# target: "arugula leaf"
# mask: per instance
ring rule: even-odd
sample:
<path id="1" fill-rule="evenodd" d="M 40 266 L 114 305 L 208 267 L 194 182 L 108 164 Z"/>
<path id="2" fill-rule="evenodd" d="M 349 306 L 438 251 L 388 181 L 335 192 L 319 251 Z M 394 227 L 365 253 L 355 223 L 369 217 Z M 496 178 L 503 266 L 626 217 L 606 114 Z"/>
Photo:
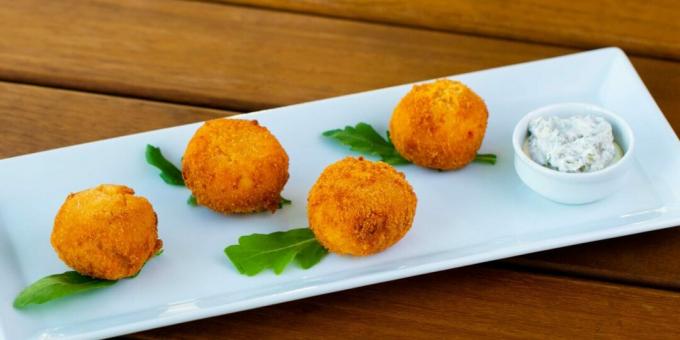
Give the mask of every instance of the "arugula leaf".
<path id="1" fill-rule="evenodd" d="M 392 165 L 410 164 L 412 163 L 399 154 L 392 143 L 389 132 L 386 133 L 387 139 L 383 139 L 375 130 L 373 127 L 366 123 L 360 122 L 355 127 L 347 126 L 343 129 L 328 130 L 323 133 L 324 136 L 336 139 L 342 144 L 350 146 L 351 150 L 360 152 L 369 155 L 375 155 L 380 156 L 382 161 Z M 473 161 L 479 163 L 496 164 L 496 154 L 477 154 Z"/>
<path id="2" fill-rule="evenodd" d="M 494 154 L 477 154 L 473 160 L 474 162 L 492 164 L 490 165 L 495 165 L 497 160 L 497 156 Z"/>
<path id="3" fill-rule="evenodd" d="M 190 196 L 187 200 L 187 204 L 191 205 L 192 206 L 197 206 L 198 204 L 194 195 L 190 195 Z"/>
<path id="4" fill-rule="evenodd" d="M 312 231 L 307 228 L 300 228 L 266 234 L 253 234 L 240 237 L 237 244 L 226 247 L 225 254 L 241 274 L 253 276 L 268 268 L 273 270 L 277 275 L 283 272 L 287 265 L 294 260 L 302 269 L 307 269 L 317 264 L 329 253 L 316 239 Z"/>
<path id="5" fill-rule="evenodd" d="M 32 304 L 40 304 L 67 296 L 110 286 L 119 281 L 117 280 L 109 280 L 99 279 L 83 275 L 75 271 L 69 271 L 64 273 L 47 276 L 35 282 L 21 291 L 14 301 L 14 307 L 20 309 Z M 159 256 L 165 251 L 161 249 L 154 254 L 154 257 Z M 141 270 L 129 278 L 136 278 L 141 272 Z"/>
<path id="6" fill-rule="evenodd" d="M 174 165 L 165 158 L 161 153 L 160 148 L 147 144 L 146 149 L 145 155 L 147 163 L 161 170 L 160 177 L 168 184 L 181 186 L 185 185 L 184 181 L 182 177 L 182 172 Z"/>
<path id="7" fill-rule="evenodd" d="M 379 156 L 383 162 L 393 165 L 406 164 L 411 163 L 398 153 L 389 139 L 385 140 L 381 135 L 377 133 L 373 127 L 366 123 L 360 122 L 355 127 L 347 126 L 343 129 L 338 129 L 326 131 L 322 135 L 337 140 L 343 144 L 350 146 L 351 150 L 360 152 L 366 154 Z"/>
<path id="8" fill-rule="evenodd" d="M 280 209 L 281 209 L 286 205 L 291 205 L 292 203 L 292 201 L 283 197 L 281 197 L 280 200 L 278 207 Z"/>
<path id="9" fill-rule="evenodd" d="M 37 281 L 26 288 L 16 297 L 13 304 L 15 308 L 23 308 L 31 304 L 40 304 L 74 294 L 106 287 L 110 286 L 116 283 L 117 281 L 97 279 L 82 275 L 75 271 L 70 271 L 60 274 L 47 276 Z"/>

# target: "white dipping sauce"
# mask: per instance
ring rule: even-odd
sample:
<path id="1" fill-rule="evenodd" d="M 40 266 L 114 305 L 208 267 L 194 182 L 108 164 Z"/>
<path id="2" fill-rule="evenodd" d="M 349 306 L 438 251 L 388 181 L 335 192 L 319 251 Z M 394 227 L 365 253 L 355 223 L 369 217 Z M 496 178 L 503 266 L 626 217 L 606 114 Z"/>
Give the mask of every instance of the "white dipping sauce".
<path id="1" fill-rule="evenodd" d="M 568 117 L 544 116 L 537 117 L 530 121 L 528 126 L 529 136 L 524 145 L 524 150 L 532 160 L 544 166 L 563 172 L 590 172 L 603 169 L 619 160 L 622 155 L 621 148 L 615 143 L 611 124 L 603 117 L 588 115 L 576 115 Z"/>

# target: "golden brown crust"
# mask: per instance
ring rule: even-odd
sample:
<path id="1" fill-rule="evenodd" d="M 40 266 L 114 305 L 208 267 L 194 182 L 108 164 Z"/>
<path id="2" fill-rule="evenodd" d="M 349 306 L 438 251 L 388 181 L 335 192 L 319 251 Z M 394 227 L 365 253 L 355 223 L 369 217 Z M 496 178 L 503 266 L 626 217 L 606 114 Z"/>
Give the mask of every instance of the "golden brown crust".
<path id="1" fill-rule="evenodd" d="M 135 196 L 133 189 L 120 185 L 101 185 L 94 188 L 71 194 L 67 197 L 56 216 L 50 242 L 60 258 L 70 267 L 82 274 L 101 279 L 115 280 L 135 275 L 139 272 L 147 260 L 162 248 L 162 241 L 158 239 L 157 226 L 157 217 L 149 201 L 143 197 Z"/>
<path id="2" fill-rule="evenodd" d="M 434 82 L 415 86 L 400 102 L 393 112 L 390 123 L 390 136 L 395 147 L 401 155 L 414 163 L 425 167 L 437 169 L 455 169 L 463 167 L 472 161 L 481 145 L 485 134 L 488 116 L 487 108 L 482 99 L 465 85 L 457 81 L 442 79 Z"/>
<path id="3" fill-rule="evenodd" d="M 289 177 L 288 171 L 289 161 L 288 156 L 278 140 L 264 127 L 258 125 L 257 120 L 217 119 L 207 122 L 199 128 L 188 144 L 182 163 L 182 171 L 186 186 L 191 190 L 198 203 L 221 213 L 248 213 L 266 210 L 275 211 L 280 201 L 280 195 Z"/>
<path id="4" fill-rule="evenodd" d="M 324 170 L 310 192 L 308 198 L 308 216 L 310 227 L 321 244 L 332 252 L 360 256 L 374 254 L 391 246 L 400 240 L 410 229 L 414 218 L 417 200 L 413 190 L 402 174 L 386 163 L 348 157 L 329 166 Z"/>

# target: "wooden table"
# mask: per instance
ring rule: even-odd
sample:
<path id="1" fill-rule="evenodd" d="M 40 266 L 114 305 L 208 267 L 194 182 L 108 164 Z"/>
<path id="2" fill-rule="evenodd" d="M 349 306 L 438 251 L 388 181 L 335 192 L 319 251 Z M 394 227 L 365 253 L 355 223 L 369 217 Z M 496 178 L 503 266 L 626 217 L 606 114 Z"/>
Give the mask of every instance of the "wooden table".
<path id="1" fill-rule="evenodd" d="M 0 7 L 0 154 L 1 158 L 99 139 L 403 83 L 559 55 L 585 49 L 613 45 L 623 47 L 676 132 L 680 129 L 680 5 L 678 1 L 554 1 L 522 0 L 510 3 L 504 1 L 306 0 L 245 0 L 223 1 L 128 0 L 72 1 L 5 0 Z M 665 230 L 566 248 L 402 280 L 129 335 L 134 339 L 169 338 L 196 339 L 213 338 L 258 339 L 336 338 L 583 337 L 680 338 L 680 227 Z"/>

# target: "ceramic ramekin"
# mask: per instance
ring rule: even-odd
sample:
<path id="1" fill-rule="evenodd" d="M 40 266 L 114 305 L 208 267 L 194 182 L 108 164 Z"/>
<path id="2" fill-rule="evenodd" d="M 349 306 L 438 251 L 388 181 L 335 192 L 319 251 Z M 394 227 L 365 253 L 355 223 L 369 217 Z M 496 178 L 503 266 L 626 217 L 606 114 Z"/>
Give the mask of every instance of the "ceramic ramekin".
<path id="1" fill-rule="evenodd" d="M 514 164 L 517 174 L 526 185 L 536 192 L 547 198 L 560 203 L 571 204 L 581 204 L 593 202 L 602 199 L 611 194 L 624 185 L 626 177 L 633 165 L 633 156 L 635 145 L 632 129 L 621 117 L 603 108 L 588 103 L 562 103 L 546 106 L 532 111 L 522 118 L 515 127 L 513 134 Z M 535 162 L 523 151 L 522 146 L 527 136 L 529 122 L 537 116 L 553 116 L 593 115 L 605 118 L 612 126 L 615 142 L 623 149 L 623 156 L 619 161 L 601 170 L 585 173 L 565 173 L 545 167 Z"/>

